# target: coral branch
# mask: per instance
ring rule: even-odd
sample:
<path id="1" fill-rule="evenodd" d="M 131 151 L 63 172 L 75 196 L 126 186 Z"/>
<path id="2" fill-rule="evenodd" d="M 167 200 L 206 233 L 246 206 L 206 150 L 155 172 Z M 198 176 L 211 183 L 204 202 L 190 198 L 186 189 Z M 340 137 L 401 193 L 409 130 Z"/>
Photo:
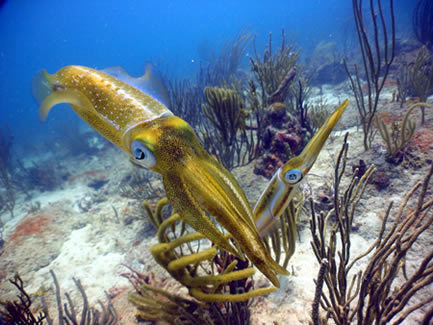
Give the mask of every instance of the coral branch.
<path id="1" fill-rule="evenodd" d="M 392 210 L 392 202 L 385 213 L 379 236 L 370 248 L 350 261 L 351 240 L 350 235 L 355 211 L 370 176 L 358 180 L 355 176 L 343 195 L 339 195 L 338 186 L 343 176 L 347 146 L 346 142 L 335 166 L 335 201 L 333 210 L 338 220 L 331 225 L 329 237 L 326 228 L 330 215 L 316 215 L 312 208 L 311 229 L 313 236 L 312 247 L 319 263 L 325 258 L 329 260 L 329 267 L 325 269 L 324 282 L 328 291 L 321 290 L 320 306 L 326 311 L 326 319 L 319 321 L 315 305 L 313 317 L 315 324 L 325 324 L 330 317 L 337 324 L 349 324 L 356 318 L 357 324 L 388 324 L 392 320 L 394 325 L 400 323 L 411 313 L 426 305 L 432 305 L 433 294 L 429 294 L 416 304 L 408 308 L 408 301 L 433 281 L 433 251 L 429 252 L 411 274 L 406 273 L 405 259 L 421 236 L 433 223 L 433 198 L 426 198 L 431 193 L 430 182 L 433 172 L 433 162 L 422 181 L 418 183 L 408 192 L 393 219 L 393 224 L 387 232 L 386 225 Z M 355 263 L 368 256 L 368 263 L 365 269 L 354 275 L 349 285 L 350 272 Z M 416 210 L 408 211 L 407 207 L 410 201 L 416 197 Z M 319 288 L 322 274 L 315 284 Z M 394 282 L 404 279 L 404 283 L 398 285 Z M 337 242 L 339 238 L 340 244 L 337 252 Z M 336 252 L 339 258 L 337 262 Z"/>

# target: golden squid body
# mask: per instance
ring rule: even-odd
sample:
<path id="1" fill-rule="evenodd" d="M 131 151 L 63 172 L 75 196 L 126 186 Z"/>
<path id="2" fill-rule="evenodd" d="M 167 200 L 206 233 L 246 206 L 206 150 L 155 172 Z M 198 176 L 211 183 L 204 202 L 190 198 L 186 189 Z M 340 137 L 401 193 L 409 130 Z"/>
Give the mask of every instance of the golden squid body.
<path id="1" fill-rule="evenodd" d="M 68 66 L 51 75 L 44 71 L 35 78 L 33 84 L 34 95 L 41 102 L 39 114 L 41 120 L 45 120 L 50 109 L 55 105 L 61 103 L 68 103 L 81 118 L 103 136 L 130 155 L 132 162 L 161 174 L 167 197 L 173 207 L 189 225 L 220 247 L 241 258 L 243 252 L 258 269 L 278 288 L 279 282 L 275 273 L 288 275 L 288 272 L 273 260 L 264 246 L 256 227 L 252 211 L 244 193 L 232 175 L 201 146 L 193 130 L 185 121 L 175 116 L 161 103 L 140 90 L 140 85 L 149 81 L 147 74 L 141 78 L 125 78 L 137 84 L 133 86 L 112 76 L 122 77 L 123 70 L 111 69 L 108 73 L 81 66 Z M 242 252 L 235 247 L 230 242 L 208 217 L 205 211 L 212 215 L 231 235 Z"/>

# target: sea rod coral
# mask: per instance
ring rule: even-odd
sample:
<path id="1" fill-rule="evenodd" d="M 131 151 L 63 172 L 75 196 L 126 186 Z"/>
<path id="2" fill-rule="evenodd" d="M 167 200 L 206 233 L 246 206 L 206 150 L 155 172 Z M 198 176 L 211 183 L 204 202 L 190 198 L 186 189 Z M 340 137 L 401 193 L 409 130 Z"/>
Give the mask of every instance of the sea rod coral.
<path id="1" fill-rule="evenodd" d="M 433 318 L 433 296 L 430 291 L 419 292 L 433 283 L 433 250 L 427 252 L 422 261 L 408 269 L 406 261 L 414 249 L 416 244 L 423 240 L 421 236 L 433 223 L 431 188 L 431 178 L 433 174 L 433 163 L 428 169 L 423 180 L 415 184 L 404 197 L 399 208 L 395 213 L 392 202 L 386 208 L 378 237 L 368 249 L 358 256 L 351 258 L 351 235 L 357 207 L 365 190 L 369 179 L 376 169 L 371 165 L 360 179 L 355 172 L 347 188 L 340 193 L 340 185 L 345 171 L 348 146 L 346 135 L 343 147 L 339 154 L 334 173 L 334 208 L 326 214 L 316 214 L 312 203 L 311 231 L 313 236 L 312 245 L 316 257 L 321 266 L 316 283 L 316 292 L 312 312 L 313 325 L 326 324 L 331 320 L 337 324 L 400 324 L 412 313 L 428 305 L 429 310 L 424 317 L 423 324 L 429 324 Z M 367 265 L 354 274 L 353 268 L 362 259 L 368 259 Z M 415 303 L 407 304 L 415 295 L 418 299 Z M 414 209 L 409 208 L 412 204 L 416 205 Z M 322 308 L 325 313 L 319 313 Z"/>

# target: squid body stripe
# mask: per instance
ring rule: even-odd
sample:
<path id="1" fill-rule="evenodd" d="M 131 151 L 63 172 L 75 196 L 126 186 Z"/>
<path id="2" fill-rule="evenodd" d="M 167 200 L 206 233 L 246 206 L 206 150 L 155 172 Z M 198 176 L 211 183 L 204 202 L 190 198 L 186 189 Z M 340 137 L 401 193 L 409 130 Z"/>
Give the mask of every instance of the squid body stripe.
<path id="1" fill-rule="evenodd" d="M 288 194 L 288 188 L 281 178 L 280 174 L 281 168 L 276 172 L 277 182 L 277 188 L 276 192 L 271 194 L 271 200 L 268 204 L 268 209 L 261 216 L 256 222 L 257 228 L 263 227 L 265 222 L 269 222 L 268 220 L 267 213 L 271 213 L 271 218 L 275 218 L 279 217 L 279 213 L 286 204 L 288 200 L 289 195 Z M 261 197 L 260 197 L 258 202 L 260 202 Z M 266 194 L 262 193 L 262 196 Z"/>
<path id="2" fill-rule="evenodd" d="M 241 204 L 244 210 L 248 215 L 250 219 L 254 222 L 254 219 L 251 214 L 249 206 L 247 206 L 247 202 L 245 202 L 245 200 L 240 194 L 239 196 L 238 190 L 234 187 L 233 187 L 232 183 L 218 168 L 214 168 L 215 172 L 218 173 L 226 185 L 228 185 L 232 192 L 237 198 L 238 200 Z M 229 200 L 230 205 L 236 210 L 237 210 L 235 205 Z M 243 213 L 239 211 L 240 215 L 241 214 Z"/>
<path id="3" fill-rule="evenodd" d="M 164 112 L 163 112 L 160 114 L 148 119 L 144 121 L 139 121 L 135 123 L 128 126 L 124 131 L 122 135 L 122 138 L 126 140 L 127 140 L 127 138 L 126 136 L 130 130 L 141 124 L 146 123 L 153 120 L 160 118 L 162 118 L 173 115 L 174 114 L 170 111 L 168 110 Z M 125 146 L 130 145 L 127 143 L 125 143 Z M 146 106 L 147 108 L 147 105 Z"/>

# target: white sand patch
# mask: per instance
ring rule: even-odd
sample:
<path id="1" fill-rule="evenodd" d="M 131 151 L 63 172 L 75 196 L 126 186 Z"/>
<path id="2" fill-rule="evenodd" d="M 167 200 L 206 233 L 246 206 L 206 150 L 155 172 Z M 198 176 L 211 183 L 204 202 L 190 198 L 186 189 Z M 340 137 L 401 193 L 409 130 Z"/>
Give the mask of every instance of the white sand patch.
<path id="1" fill-rule="evenodd" d="M 30 207 L 38 202 L 40 205 L 40 210 L 49 205 L 65 199 L 65 198 L 70 200 L 74 202 L 75 201 L 83 197 L 89 190 L 84 184 L 79 183 L 75 186 L 66 188 L 67 189 L 60 189 L 53 191 L 46 191 L 41 193 L 37 196 L 32 198 L 32 200 L 24 203 L 18 203 L 18 201 L 14 210 L 14 218 L 11 218 L 9 211 L 0 216 L 0 218 L 4 224 L 4 234 L 6 238 L 10 233 L 14 231 L 17 226 L 21 221 L 30 211 Z"/>
<path id="2" fill-rule="evenodd" d="M 89 188 L 85 184 L 77 183 L 77 185 L 68 187 L 65 189 L 41 193 L 41 195 L 37 197 L 34 201 L 39 201 L 41 204 L 41 208 L 52 203 L 59 201 L 66 198 L 72 201 L 82 198 L 85 194 L 85 193 L 89 192 Z"/>
<path id="3" fill-rule="evenodd" d="M 309 102 L 314 105 L 321 103 L 329 105 L 339 105 L 347 98 L 347 94 L 344 94 L 336 90 L 334 86 L 330 85 L 323 85 L 321 88 L 317 87 L 313 87 L 311 92 L 311 96 L 309 98 Z"/>
<path id="4" fill-rule="evenodd" d="M 95 304 L 98 299 L 105 301 L 105 296 L 104 291 L 108 291 L 111 287 L 124 286 L 128 285 L 127 280 L 119 276 L 120 264 L 124 259 L 124 255 L 115 251 L 115 243 L 102 233 L 96 233 L 93 226 L 89 224 L 86 227 L 72 231 L 69 237 L 64 244 L 58 257 L 46 267 L 37 271 L 32 278 L 32 282 L 27 289 L 30 292 L 35 292 L 42 286 L 49 288 L 54 284 L 48 270 L 52 270 L 55 272 L 61 287 L 62 293 L 67 292 L 71 293 L 76 299 L 79 295 L 72 278 L 80 279 L 85 289 L 90 305 Z"/>

